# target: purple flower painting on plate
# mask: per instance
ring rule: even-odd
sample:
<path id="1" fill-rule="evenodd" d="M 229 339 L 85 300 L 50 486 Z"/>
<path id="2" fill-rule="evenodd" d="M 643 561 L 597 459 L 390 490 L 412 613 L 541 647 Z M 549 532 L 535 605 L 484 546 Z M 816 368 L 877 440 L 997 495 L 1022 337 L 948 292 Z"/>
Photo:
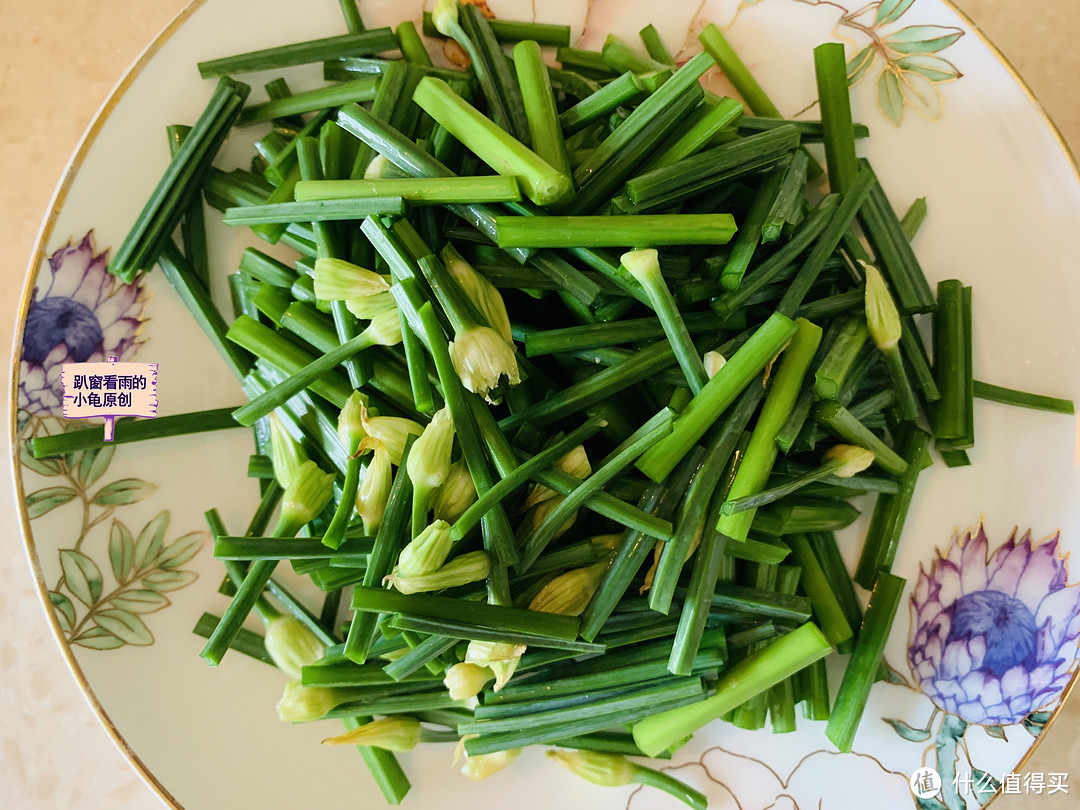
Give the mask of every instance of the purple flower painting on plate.
<path id="1" fill-rule="evenodd" d="M 1066 560 L 1059 555 L 1057 535 L 1035 546 L 1029 532 L 1018 539 L 1015 533 L 988 558 L 988 540 L 981 526 L 976 534 L 969 533 L 951 545 L 947 554 L 933 561 L 929 572 L 922 570 L 911 599 L 912 627 L 907 659 L 920 689 L 942 710 L 977 725 L 1008 725 L 1021 722 L 1027 715 L 1048 706 L 1058 697 L 1070 679 L 1080 633 L 1080 588 L 1067 586 Z"/>
<path id="2" fill-rule="evenodd" d="M 1030 530 L 1019 537 L 1017 531 L 993 551 L 981 523 L 977 530 L 955 535 L 948 549 L 920 571 L 911 599 L 911 621 L 907 657 L 916 689 L 932 701 L 934 711 L 924 727 L 916 728 L 898 719 L 885 719 L 904 740 L 932 744 L 926 752 L 942 780 L 939 796 L 916 799 L 921 810 L 960 810 L 968 806 L 965 797 L 970 795 L 984 805 L 1000 787 L 1002 782 L 974 762 L 964 734 L 976 726 L 991 737 L 1008 740 L 1007 727 L 1018 725 L 1035 737 L 1041 732 L 1074 675 L 1080 630 L 1080 586 L 1068 583 L 1067 557 L 1060 554 L 1058 532 L 1041 542 L 1033 542 Z"/>
<path id="3" fill-rule="evenodd" d="M 122 361 L 131 359 L 141 344 L 140 336 L 144 323 L 143 312 L 147 299 L 140 279 L 132 284 L 124 284 L 107 272 L 107 251 L 96 253 L 91 230 L 75 245 L 73 240 L 51 254 L 41 267 L 26 318 L 21 360 L 18 409 L 26 416 L 58 416 L 62 403 L 60 372 L 63 363 L 104 361 L 107 356 L 116 356 Z"/>
<path id="4" fill-rule="evenodd" d="M 186 587 L 198 577 L 194 571 L 181 569 L 204 545 L 206 532 L 194 531 L 169 540 L 170 514 L 166 509 L 136 524 L 118 519 L 117 510 L 142 502 L 157 492 L 157 484 L 138 478 L 109 475 L 116 446 L 93 447 L 53 457 L 35 458 L 29 447 L 34 437 L 86 428 L 84 421 L 62 419 L 61 367 L 64 363 L 103 361 L 108 355 L 129 361 L 143 344 L 144 310 L 148 299 L 141 276 L 127 285 L 107 272 L 107 251 L 96 252 L 92 230 L 77 242 L 70 240 L 41 264 L 25 321 L 18 394 L 21 470 L 25 494 L 23 504 L 29 521 L 56 513 L 61 521 L 50 526 L 48 544 L 58 547 L 58 578 L 48 586 L 48 598 L 64 640 L 85 650 L 106 650 L 154 644 L 154 636 L 144 616 L 172 604 L 166 593 Z"/>

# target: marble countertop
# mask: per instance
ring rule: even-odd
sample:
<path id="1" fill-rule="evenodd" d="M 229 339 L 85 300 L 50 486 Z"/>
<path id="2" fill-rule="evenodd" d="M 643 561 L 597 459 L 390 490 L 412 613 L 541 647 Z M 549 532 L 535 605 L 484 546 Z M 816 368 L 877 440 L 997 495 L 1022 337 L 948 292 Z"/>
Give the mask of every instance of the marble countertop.
<path id="1" fill-rule="evenodd" d="M 0 5 L 0 175 L 4 180 L 4 194 L 0 196 L 0 241 L 8 258 L 0 268 L 0 334 L 4 335 L 4 357 L 9 356 L 17 303 L 36 234 L 54 188 L 84 130 L 119 78 L 156 33 L 186 5 L 188 0 L 99 0 L 89 3 L 60 0 L 8 0 Z M 66 667 L 45 620 L 30 575 L 15 514 L 7 463 L 0 471 L 0 577 L 0 807 L 27 810 L 106 807 L 112 810 L 154 810 L 162 802 L 144 785 L 98 723 Z M 1080 154 L 1080 29 L 1080 4 L 1075 0 L 960 0 L 956 2 L 1007 56 L 1043 104 L 1075 154 Z M 1072 784 L 1069 795 L 1000 798 L 994 805 L 998 810 L 1062 810 L 1080 805 L 1080 696 L 1075 696 L 1028 765 L 1030 772 L 1069 772 Z"/>

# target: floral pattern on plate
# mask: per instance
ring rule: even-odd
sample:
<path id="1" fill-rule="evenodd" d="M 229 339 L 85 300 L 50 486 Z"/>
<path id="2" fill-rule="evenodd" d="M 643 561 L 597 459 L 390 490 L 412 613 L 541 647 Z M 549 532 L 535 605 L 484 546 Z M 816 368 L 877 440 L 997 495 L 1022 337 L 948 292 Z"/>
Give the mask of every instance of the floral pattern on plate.
<path id="1" fill-rule="evenodd" d="M 154 516 L 135 532 L 113 514 L 121 507 L 139 503 L 157 491 L 157 485 L 135 477 L 106 478 L 117 449 L 112 445 L 79 451 L 54 458 L 34 459 L 28 444 L 33 438 L 85 427 L 85 423 L 61 418 L 62 390 L 59 376 L 63 363 L 103 361 L 107 355 L 129 361 L 141 347 L 147 297 L 140 279 L 124 285 L 107 272 L 107 250 L 97 254 L 91 230 L 77 244 L 70 240 L 42 264 L 25 323 L 18 392 L 21 474 L 47 479 L 47 485 L 29 491 L 24 500 L 27 516 L 33 521 L 69 504 L 77 505 L 60 531 L 70 533 L 69 546 L 58 551 L 61 575 L 47 594 L 66 641 L 83 648 L 101 650 L 153 644 L 154 636 L 142 617 L 171 604 L 165 593 L 189 585 L 198 575 L 182 568 L 205 543 L 206 532 L 193 532 L 165 542 L 171 515 L 165 510 Z M 110 520 L 108 534 L 94 529 Z"/>
<path id="2" fill-rule="evenodd" d="M 1059 533 L 1034 544 L 1030 530 L 1018 537 L 1016 531 L 990 555 L 988 538 L 981 523 L 977 530 L 955 535 L 946 553 L 939 552 L 928 569 L 921 567 L 911 600 L 911 622 L 907 659 L 918 690 L 930 699 L 934 707 L 925 727 L 915 728 L 898 719 L 885 719 L 901 737 L 915 743 L 932 741 L 926 757 L 932 756 L 942 783 L 941 802 L 935 796 L 916 800 L 922 810 L 965 808 L 967 795 L 984 805 L 1001 786 L 1001 780 L 977 766 L 964 739 L 969 730 L 979 726 L 988 736 L 1008 740 L 1008 727 L 1019 725 L 1034 737 L 1040 733 L 1075 672 L 1080 625 L 1080 586 L 1068 584 L 1067 558 L 1059 554 Z"/>

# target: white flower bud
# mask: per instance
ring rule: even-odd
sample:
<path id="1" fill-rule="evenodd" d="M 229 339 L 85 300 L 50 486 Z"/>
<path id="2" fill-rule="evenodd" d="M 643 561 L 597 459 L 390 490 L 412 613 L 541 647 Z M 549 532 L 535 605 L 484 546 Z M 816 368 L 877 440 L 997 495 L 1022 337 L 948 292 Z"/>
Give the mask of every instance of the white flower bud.
<path id="1" fill-rule="evenodd" d="M 890 351 L 896 347 L 901 337 L 902 323 L 896 305 L 880 272 L 875 267 L 861 261 L 865 274 L 865 302 L 867 326 L 875 345 L 882 351 Z"/>
<path id="2" fill-rule="evenodd" d="M 460 771 L 472 781 L 480 781 L 502 770 L 508 766 L 522 753 L 520 748 L 500 751 L 488 754 L 467 757 Z"/>
<path id="3" fill-rule="evenodd" d="M 297 680 L 291 680 L 285 686 L 283 694 L 276 707 L 279 719 L 285 722 L 308 722 L 321 719 L 343 699 L 337 689 L 321 687 L 305 687 Z"/>
<path id="4" fill-rule="evenodd" d="M 478 272 L 448 243 L 440 254 L 447 269 L 483 317 L 489 326 L 499 333 L 508 344 L 513 340 L 511 324 L 504 301 L 497 288 Z"/>
<path id="5" fill-rule="evenodd" d="M 591 464 L 583 445 L 578 445 L 563 456 L 554 464 L 555 468 L 580 480 L 587 478 L 592 472 Z M 540 484 L 535 484 L 530 490 L 523 508 L 528 509 L 546 500 L 556 497 L 558 493 Z"/>
<path id="6" fill-rule="evenodd" d="M 647 291 L 651 286 L 661 279 L 661 275 L 657 250 L 653 248 L 634 250 L 623 254 L 620 258 L 621 263 Z"/>
<path id="7" fill-rule="evenodd" d="M 704 368 L 709 379 L 711 379 L 727 362 L 725 357 L 720 353 L 716 351 L 709 351 L 704 354 L 703 359 Z"/>
<path id="8" fill-rule="evenodd" d="M 489 668 L 470 663 L 456 663 L 447 670 L 444 679 L 444 683 L 448 690 L 451 698 L 455 700 L 467 700 L 475 697 L 494 676 Z"/>
<path id="9" fill-rule="evenodd" d="M 395 346 L 401 343 L 403 338 L 400 317 L 396 309 L 388 309 L 374 315 L 363 332 L 372 339 L 377 345 L 386 346 Z"/>
<path id="10" fill-rule="evenodd" d="M 315 261 L 313 277 L 315 294 L 318 299 L 325 301 L 346 300 L 356 298 L 363 298 L 388 291 L 390 286 L 385 277 L 377 273 L 341 259 L 329 258 L 319 258 Z"/>
<path id="11" fill-rule="evenodd" d="M 286 429 L 279 416 L 272 412 L 269 416 L 271 455 L 272 466 L 275 478 L 282 488 L 287 488 L 299 470 L 302 464 L 308 460 L 308 456 L 299 444 Z"/>
<path id="12" fill-rule="evenodd" d="M 457 0 L 437 0 L 432 13 L 432 19 L 437 31 L 445 37 L 454 37 L 457 31 L 458 21 L 458 5 Z"/>
<path id="13" fill-rule="evenodd" d="M 875 457 L 872 452 L 861 447 L 850 445 L 837 445 L 828 449 L 823 456 L 823 464 L 828 466 L 837 465 L 832 471 L 833 475 L 839 478 L 849 478 L 865 470 L 873 463 Z"/>
<path id="14" fill-rule="evenodd" d="M 396 312 L 396 303 L 391 292 L 380 292 L 370 296 L 345 299 L 346 308 L 354 315 L 361 320 L 372 320 L 381 314 L 390 311 Z"/>
<path id="15" fill-rule="evenodd" d="M 565 500 L 565 496 L 556 494 L 552 497 L 537 504 L 526 511 L 515 533 L 515 538 L 519 545 Z M 566 534 L 575 523 L 578 511 L 574 511 L 567 518 L 555 534 L 554 540 Z"/>
<path id="16" fill-rule="evenodd" d="M 356 509 L 363 521 L 365 532 L 370 535 L 374 535 L 381 524 L 392 485 L 392 475 L 390 455 L 383 441 L 369 437 L 362 443 L 367 443 L 374 451 L 372 458 L 363 472 L 355 500 Z"/>
<path id="17" fill-rule="evenodd" d="M 377 154 L 370 162 L 364 174 L 364 179 L 368 180 L 404 178 L 410 176 L 397 166 L 385 156 L 381 154 Z"/>
<path id="18" fill-rule="evenodd" d="M 400 553 L 394 574 L 403 577 L 415 577 L 431 573 L 443 566 L 452 548 L 449 523 L 437 519 L 412 540 Z"/>
<path id="19" fill-rule="evenodd" d="M 358 391 L 354 390 L 339 413 L 337 428 L 339 440 L 349 453 L 355 452 L 360 442 L 367 436 L 362 423 L 362 412 L 367 403 L 367 398 Z"/>
<path id="20" fill-rule="evenodd" d="M 472 583 L 486 579 L 490 572 L 490 559 L 486 551 L 476 551 L 460 555 L 436 570 L 426 574 L 408 577 L 402 576 L 396 571 L 384 579 L 400 592 L 406 594 L 430 592 Z"/>
<path id="21" fill-rule="evenodd" d="M 266 628 L 265 647 L 273 662 L 291 679 L 300 679 L 302 667 L 312 665 L 322 658 L 327 645 L 296 617 L 289 615 L 283 615 L 269 621 Z"/>
<path id="22" fill-rule="evenodd" d="M 322 511 L 333 497 L 333 483 L 336 475 L 323 472 L 313 461 L 308 460 L 303 463 L 282 496 L 280 516 L 275 534 L 284 535 L 295 534 L 300 528 L 308 523 Z"/>
<path id="23" fill-rule="evenodd" d="M 579 616 L 588 605 L 608 564 L 606 560 L 591 566 L 570 570 L 550 580 L 530 602 L 528 610 L 572 616 Z"/>
<path id="24" fill-rule="evenodd" d="M 635 768 L 634 764 L 622 756 L 590 751 L 575 751 L 550 749 L 545 754 L 575 774 L 595 784 L 609 787 L 626 785 L 633 781 Z"/>
<path id="25" fill-rule="evenodd" d="M 512 346 L 490 327 L 476 326 L 459 335 L 450 345 L 450 352 L 454 367 L 463 385 L 470 391 L 481 395 L 489 402 L 495 402 L 492 392 L 502 387 L 504 378 L 509 387 L 520 383 L 520 374 Z"/>
<path id="26" fill-rule="evenodd" d="M 471 476 L 464 461 L 460 460 L 451 464 L 446 480 L 432 492 L 430 500 L 435 518 L 454 523 L 477 498 L 475 487 Z"/>
<path id="27" fill-rule="evenodd" d="M 597 549 L 605 550 L 610 553 L 615 551 L 621 543 L 622 535 L 618 534 L 607 534 L 595 536 L 590 539 L 590 543 Z"/>
<path id="28" fill-rule="evenodd" d="M 448 407 L 444 407 L 433 415 L 431 422 L 424 428 L 422 433 L 413 445 L 406 463 L 406 469 L 414 486 L 424 491 L 428 491 L 441 485 L 446 479 L 450 471 L 454 431 L 454 424 Z"/>
<path id="29" fill-rule="evenodd" d="M 365 406 L 362 410 L 361 417 L 363 427 L 368 436 L 379 440 L 384 444 L 390 456 L 391 464 L 400 465 L 407 439 L 410 434 L 418 436 L 423 433 L 423 427 L 415 421 L 401 417 L 377 416 L 371 416 Z"/>
<path id="30" fill-rule="evenodd" d="M 500 642 L 478 641 L 470 641 L 466 653 L 465 662 L 487 667 L 494 673 L 496 680 L 493 690 L 497 692 L 508 682 L 516 670 L 526 646 Z"/>
<path id="31" fill-rule="evenodd" d="M 421 731 L 420 722 L 415 718 L 402 715 L 393 715 L 370 722 L 339 735 L 322 740 L 323 745 L 365 745 L 398 752 L 413 750 L 419 742 Z"/>

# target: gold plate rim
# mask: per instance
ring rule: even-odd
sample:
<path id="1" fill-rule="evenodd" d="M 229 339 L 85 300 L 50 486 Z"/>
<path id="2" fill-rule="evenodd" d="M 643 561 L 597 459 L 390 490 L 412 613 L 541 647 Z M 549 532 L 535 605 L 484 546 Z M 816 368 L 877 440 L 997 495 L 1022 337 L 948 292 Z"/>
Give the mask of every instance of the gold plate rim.
<path id="1" fill-rule="evenodd" d="M 57 219 L 73 182 L 106 121 L 142 71 L 166 43 L 207 0 L 191 0 L 158 34 L 127 70 L 95 115 L 71 157 L 55 190 L 33 246 L 25 283 L 20 297 L 13 346 L 8 415 L 11 468 L 23 544 L 43 612 L 67 666 L 107 734 L 142 779 L 162 801 L 175 810 L 185 810 L 129 745 L 100 702 L 66 641 L 53 611 L 47 609 L 48 591 L 26 512 L 22 505 L 25 498 L 18 447 L 17 411 L 19 376 L 24 321 L 38 272 Z M 988 37 L 974 20 L 952 0 L 938 0 L 959 17 L 968 29 L 990 52 L 1011 76 L 1051 132 L 1068 161 L 1075 180 L 1080 184 L 1080 165 L 1058 126 L 1014 65 Z M 1080 679 L 1079 669 L 1066 686 L 1056 707 L 1039 735 L 1016 765 L 1016 772 L 1022 771 L 1053 726 Z M 984 807 L 988 806 L 1003 794 L 1000 787 Z"/>

